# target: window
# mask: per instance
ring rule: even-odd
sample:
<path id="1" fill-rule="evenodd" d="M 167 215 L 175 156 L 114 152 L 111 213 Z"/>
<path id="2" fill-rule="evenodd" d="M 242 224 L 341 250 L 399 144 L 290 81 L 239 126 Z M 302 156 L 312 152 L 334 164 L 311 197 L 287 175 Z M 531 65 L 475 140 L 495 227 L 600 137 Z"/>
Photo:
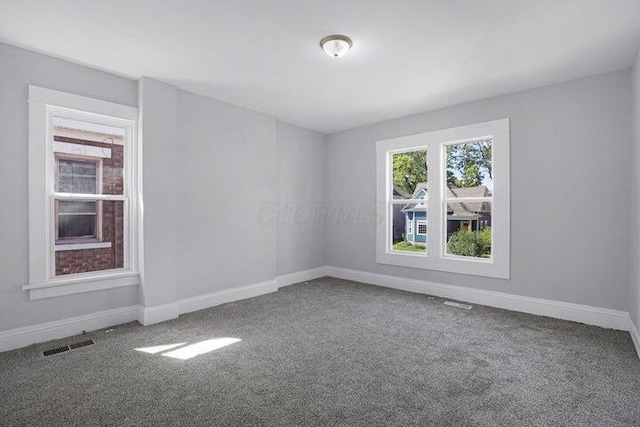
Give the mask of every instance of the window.
<path id="1" fill-rule="evenodd" d="M 29 145 L 30 283 L 22 288 L 30 291 L 30 298 L 39 298 L 113 287 L 138 284 L 137 263 L 137 173 L 135 165 L 137 160 L 136 129 L 137 109 L 120 105 L 31 86 L 29 90 Z"/>
<path id="2" fill-rule="evenodd" d="M 510 244 L 509 119 L 499 120 L 386 140 L 377 142 L 377 196 L 380 221 L 377 226 L 376 257 L 379 263 L 509 279 Z M 404 224 L 407 230 L 398 230 Z M 404 240 L 398 240 L 397 236 L 404 236 Z"/>
<path id="3" fill-rule="evenodd" d="M 98 211 L 98 203 L 94 201 L 63 201 L 57 200 L 55 204 L 56 220 L 56 244 L 86 242 L 99 240 Z M 57 193 L 86 194 L 96 194 L 98 183 L 98 162 L 91 160 L 86 161 L 63 158 L 56 155 L 56 178 L 55 187 Z"/>
<path id="4" fill-rule="evenodd" d="M 427 225 L 426 221 L 418 221 L 417 224 L 417 234 L 420 235 L 426 235 L 427 233 Z"/>

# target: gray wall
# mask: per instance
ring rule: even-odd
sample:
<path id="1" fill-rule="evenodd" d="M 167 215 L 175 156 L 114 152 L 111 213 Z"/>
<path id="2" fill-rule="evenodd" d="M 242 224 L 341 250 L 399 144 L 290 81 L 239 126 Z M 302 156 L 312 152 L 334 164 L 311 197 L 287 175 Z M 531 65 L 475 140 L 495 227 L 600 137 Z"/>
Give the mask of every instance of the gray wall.
<path id="1" fill-rule="evenodd" d="M 632 70 L 632 86 L 633 106 L 632 113 L 633 135 L 632 147 L 633 151 L 632 162 L 633 177 L 632 208 L 633 226 L 631 236 L 633 237 L 630 263 L 631 267 L 631 273 L 629 307 L 631 320 L 635 323 L 636 327 L 640 330 L 640 227 L 638 219 L 640 218 L 640 50 L 636 56 L 636 60 Z"/>
<path id="2" fill-rule="evenodd" d="M 2 145 L 2 154 L 0 158 L 0 206 L 0 326 L 0 330 L 4 330 L 136 304 L 138 300 L 137 288 L 128 287 L 33 301 L 29 301 L 27 292 L 21 290 L 21 286 L 28 283 L 28 207 L 27 180 L 28 174 L 27 151 L 28 111 L 27 104 L 29 83 L 40 86 L 132 106 L 137 106 L 137 82 L 0 43 L 0 141 Z"/>
<path id="3" fill-rule="evenodd" d="M 637 220 L 631 216 L 631 174 L 630 71 L 624 70 L 544 88 L 509 95 L 341 132 L 328 136 L 327 159 L 327 194 L 328 210 L 326 255 L 329 265 L 377 273 L 615 309 L 628 310 L 630 227 Z M 496 119 L 511 118 L 511 281 L 383 265 L 375 263 L 375 141 L 382 139 Z"/>
<path id="4" fill-rule="evenodd" d="M 636 268 L 640 233 L 636 228 L 633 246 L 630 230 L 640 212 L 639 187 L 632 202 L 627 195 L 632 191 L 631 108 L 631 73 L 627 70 L 409 117 L 327 136 L 280 122 L 275 118 L 192 94 L 156 82 L 141 80 L 141 99 L 149 109 L 143 115 L 144 143 L 145 246 L 146 282 L 156 287 L 148 306 L 268 280 L 280 275 L 328 265 L 631 311 L 638 324 L 639 276 Z M 510 116 L 512 128 L 512 280 L 506 281 L 375 264 L 375 169 L 375 140 Z M 135 286 L 33 301 L 19 288 L 28 282 L 27 165 L 27 85 L 32 84 L 132 106 L 137 105 L 137 85 L 134 81 L 0 43 L 0 140 L 3 144 L 0 168 L 2 210 L 0 217 L 0 331 L 139 303 Z M 640 147 L 639 66 L 635 65 L 635 148 Z M 633 170 L 637 172 L 640 164 L 640 148 L 634 152 Z M 630 282 L 633 303 L 627 305 Z M 321 217 L 326 203 L 326 227 Z M 152 294 L 142 293 L 142 302 Z M 287 218 L 288 211 L 299 216 Z"/>
<path id="5" fill-rule="evenodd" d="M 277 275 L 325 265 L 323 222 L 279 223 L 269 216 L 273 207 L 290 206 L 305 208 L 321 207 L 324 203 L 325 135 L 282 123 L 269 116 L 178 90 L 173 86 L 145 78 L 138 82 L 0 43 L 0 139 L 3 145 L 0 167 L 2 209 L 0 215 L 0 331 L 141 303 L 148 307 L 170 303 L 179 299 L 274 279 Z M 27 162 L 27 84 L 32 84 L 132 106 L 141 101 L 143 139 L 144 243 L 144 288 L 130 287 L 31 301 L 21 287 L 28 283 Z M 276 240 L 279 248 L 277 264 Z"/>
<path id="6" fill-rule="evenodd" d="M 178 142 L 177 89 L 173 86 L 143 77 L 138 84 L 140 108 L 140 120 L 142 152 L 142 168 L 143 182 L 142 189 L 144 214 L 143 225 L 143 245 L 139 254 L 141 278 L 140 294 L 140 303 L 146 307 L 162 305 L 175 302 L 176 296 L 176 281 L 177 203 L 176 194 L 177 178 L 176 161 Z"/>
<path id="7" fill-rule="evenodd" d="M 274 279 L 276 275 L 276 227 L 261 219 L 261 207 L 277 201 L 276 168 L 276 120 L 272 117 L 179 90 L 178 95 L 178 132 L 180 139 L 176 157 L 177 193 L 177 269 L 176 293 L 179 299 Z"/>
<path id="8" fill-rule="evenodd" d="M 320 133 L 277 121 L 276 126 L 278 203 L 269 207 L 264 216 L 277 225 L 277 276 L 325 266 L 325 227 L 324 223 L 325 201 L 325 168 L 326 136 Z"/>

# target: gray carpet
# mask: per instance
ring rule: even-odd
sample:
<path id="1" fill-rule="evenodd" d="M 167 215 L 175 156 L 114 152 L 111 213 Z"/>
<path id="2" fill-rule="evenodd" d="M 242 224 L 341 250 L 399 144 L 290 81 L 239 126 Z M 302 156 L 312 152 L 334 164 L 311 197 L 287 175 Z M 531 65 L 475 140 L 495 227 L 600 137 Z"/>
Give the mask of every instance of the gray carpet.
<path id="1" fill-rule="evenodd" d="M 118 326 L 111 332 L 101 331 L 0 354 L 0 424 L 4 426 L 173 426 L 306 425 L 341 426 L 640 426 L 640 364 L 628 333 L 479 306 L 469 311 L 444 305 L 442 299 L 329 278 L 284 288 L 276 293 L 181 316 L 176 320 L 144 328 L 136 323 Z M 242 340 L 187 360 L 142 352 L 134 349 L 176 343 L 193 343 L 224 337 Z M 95 345 L 44 358 L 40 352 L 59 344 L 94 338 Z"/>

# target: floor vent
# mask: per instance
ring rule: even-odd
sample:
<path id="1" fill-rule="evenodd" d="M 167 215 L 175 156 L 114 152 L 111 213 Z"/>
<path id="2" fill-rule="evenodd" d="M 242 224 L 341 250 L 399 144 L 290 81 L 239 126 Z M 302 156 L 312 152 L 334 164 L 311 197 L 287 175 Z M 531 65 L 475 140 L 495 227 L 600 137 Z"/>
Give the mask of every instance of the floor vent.
<path id="1" fill-rule="evenodd" d="M 92 340 L 87 340 L 80 342 L 71 344 L 44 351 L 43 352 L 43 356 L 49 356 L 65 352 L 71 350 L 91 345 L 96 343 Z"/>
<path id="2" fill-rule="evenodd" d="M 449 301 L 445 301 L 444 304 L 447 305 L 451 306 L 468 310 L 472 309 L 472 306 L 470 305 L 460 303 Z"/>
<path id="3" fill-rule="evenodd" d="M 70 350 L 69 346 L 64 346 L 60 347 L 44 351 L 43 354 L 45 356 L 49 356 L 57 354 L 68 351 Z"/>

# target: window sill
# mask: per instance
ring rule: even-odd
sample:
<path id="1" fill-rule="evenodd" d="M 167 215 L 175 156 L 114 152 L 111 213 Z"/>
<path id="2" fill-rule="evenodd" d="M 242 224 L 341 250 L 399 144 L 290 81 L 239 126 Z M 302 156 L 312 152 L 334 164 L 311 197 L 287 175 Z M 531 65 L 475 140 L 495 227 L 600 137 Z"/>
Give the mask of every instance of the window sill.
<path id="1" fill-rule="evenodd" d="M 111 248 L 112 244 L 111 242 L 91 242 L 87 243 L 77 243 L 55 244 L 55 252 L 63 251 L 84 250 L 90 249 L 94 249 Z"/>
<path id="2" fill-rule="evenodd" d="M 31 300 L 69 295 L 113 288 L 138 285 L 140 281 L 139 273 L 128 270 L 116 270 L 109 272 L 91 273 L 70 275 L 67 277 L 57 277 L 44 283 L 36 283 L 23 286 L 22 290 L 29 291 L 29 299 Z"/>
<path id="3" fill-rule="evenodd" d="M 421 253 L 400 253 L 396 251 L 388 251 L 390 252 L 378 253 L 376 257 L 376 263 L 382 264 L 428 270 L 435 270 L 444 272 L 502 279 L 510 279 L 510 265 L 504 260 L 488 259 L 447 256 L 445 257 L 428 257 Z"/>

